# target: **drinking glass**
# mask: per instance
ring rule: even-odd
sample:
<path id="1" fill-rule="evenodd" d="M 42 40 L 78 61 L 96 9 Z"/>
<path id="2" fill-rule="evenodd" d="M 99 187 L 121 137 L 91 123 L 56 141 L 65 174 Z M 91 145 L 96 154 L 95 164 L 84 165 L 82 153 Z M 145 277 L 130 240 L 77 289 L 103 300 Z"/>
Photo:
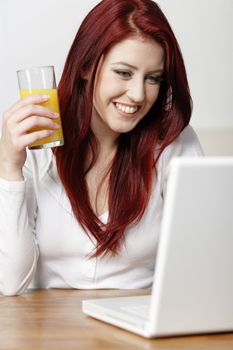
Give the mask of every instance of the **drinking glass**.
<path id="1" fill-rule="evenodd" d="M 30 145 L 29 144 L 29 149 L 36 149 L 61 146 L 65 143 L 64 142 L 61 118 L 57 91 L 55 74 L 54 70 L 54 66 L 44 66 L 40 67 L 30 68 L 26 69 L 17 71 L 18 82 L 19 86 L 20 94 L 21 99 L 29 95 L 38 94 L 45 94 L 50 96 L 49 100 L 45 102 L 41 103 L 41 105 L 47 107 L 60 115 L 53 121 L 59 124 L 60 128 L 55 130 L 52 135 L 39 140 Z M 39 127 L 31 130 L 32 132 L 44 129 Z"/>

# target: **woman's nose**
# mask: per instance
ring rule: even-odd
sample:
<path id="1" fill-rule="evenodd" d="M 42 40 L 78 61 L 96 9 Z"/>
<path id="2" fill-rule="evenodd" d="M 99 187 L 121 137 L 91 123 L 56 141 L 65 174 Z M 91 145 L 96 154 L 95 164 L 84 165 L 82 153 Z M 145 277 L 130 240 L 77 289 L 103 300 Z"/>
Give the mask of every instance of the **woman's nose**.
<path id="1" fill-rule="evenodd" d="M 145 98 L 145 90 L 144 81 L 139 81 L 131 80 L 128 86 L 127 95 L 131 101 L 132 101 L 139 104 L 143 102 Z"/>

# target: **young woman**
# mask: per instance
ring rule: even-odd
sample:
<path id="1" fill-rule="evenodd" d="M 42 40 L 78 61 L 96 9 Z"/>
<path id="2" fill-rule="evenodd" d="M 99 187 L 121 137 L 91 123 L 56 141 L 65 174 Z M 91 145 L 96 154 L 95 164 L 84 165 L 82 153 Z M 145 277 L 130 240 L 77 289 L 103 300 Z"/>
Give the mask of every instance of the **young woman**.
<path id="1" fill-rule="evenodd" d="M 148 0 L 103 0 L 87 15 L 78 31 L 68 55 L 59 86 L 59 97 L 65 141 L 65 145 L 54 149 L 26 151 L 26 147 L 35 141 L 44 137 L 55 128 L 52 112 L 39 104 L 48 97 L 40 95 L 30 96 L 18 102 L 4 113 L 0 150 L 0 291 L 8 296 L 21 293 L 28 287 L 53 288 L 148 288 L 152 283 L 154 266 L 170 160 L 176 156 L 200 156 L 202 152 L 196 136 L 189 124 L 191 113 L 191 100 L 183 60 L 178 44 L 165 16 L 155 2 Z M 37 132 L 27 132 L 38 125 L 48 129 Z"/>

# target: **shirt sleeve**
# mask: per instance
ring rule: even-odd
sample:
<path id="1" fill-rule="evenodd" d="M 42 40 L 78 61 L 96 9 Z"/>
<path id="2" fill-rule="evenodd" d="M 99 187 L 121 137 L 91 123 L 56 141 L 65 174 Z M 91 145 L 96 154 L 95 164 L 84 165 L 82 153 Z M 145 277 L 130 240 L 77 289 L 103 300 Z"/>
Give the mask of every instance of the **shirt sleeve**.
<path id="1" fill-rule="evenodd" d="M 169 167 L 171 160 L 175 157 L 203 157 L 203 151 L 197 136 L 192 127 L 189 124 L 180 134 L 175 141 L 166 147 L 161 156 L 159 162 L 159 166 L 161 170 L 161 193 L 164 199 L 166 191 L 167 183 L 169 172 Z"/>
<path id="2" fill-rule="evenodd" d="M 10 181 L 0 178 L 0 292 L 5 295 L 12 295 L 21 294 L 27 287 L 30 283 L 34 275 L 36 269 L 38 257 L 38 247 L 35 235 L 35 226 L 37 206 L 31 179 L 27 174 L 24 181 Z"/>

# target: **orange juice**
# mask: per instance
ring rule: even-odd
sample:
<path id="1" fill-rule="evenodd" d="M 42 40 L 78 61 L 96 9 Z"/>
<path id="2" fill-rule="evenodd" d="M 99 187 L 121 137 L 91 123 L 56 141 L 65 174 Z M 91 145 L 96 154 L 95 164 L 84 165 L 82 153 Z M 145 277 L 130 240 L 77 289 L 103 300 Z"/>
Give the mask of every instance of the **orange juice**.
<path id="1" fill-rule="evenodd" d="M 20 90 L 20 95 L 21 99 L 29 95 L 38 94 L 46 94 L 50 96 L 49 100 L 45 102 L 41 103 L 41 105 L 46 107 L 59 114 L 59 117 L 54 120 L 54 122 L 58 123 L 60 126 L 60 128 L 54 131 L 54 133 L 50 136 L 39 140 L 30 145 L 29 148 L 39 148 L 48 147 L 59 146 L 64 144 L 64 140 L 63 136 L 61 120 L 60 116 L 60 112 L 58 100 L 57 90 L 55 89 L 34 89 L 30 90 Z M 44 130 L 41 128 L 34 128 L 32 131 Z"/>

